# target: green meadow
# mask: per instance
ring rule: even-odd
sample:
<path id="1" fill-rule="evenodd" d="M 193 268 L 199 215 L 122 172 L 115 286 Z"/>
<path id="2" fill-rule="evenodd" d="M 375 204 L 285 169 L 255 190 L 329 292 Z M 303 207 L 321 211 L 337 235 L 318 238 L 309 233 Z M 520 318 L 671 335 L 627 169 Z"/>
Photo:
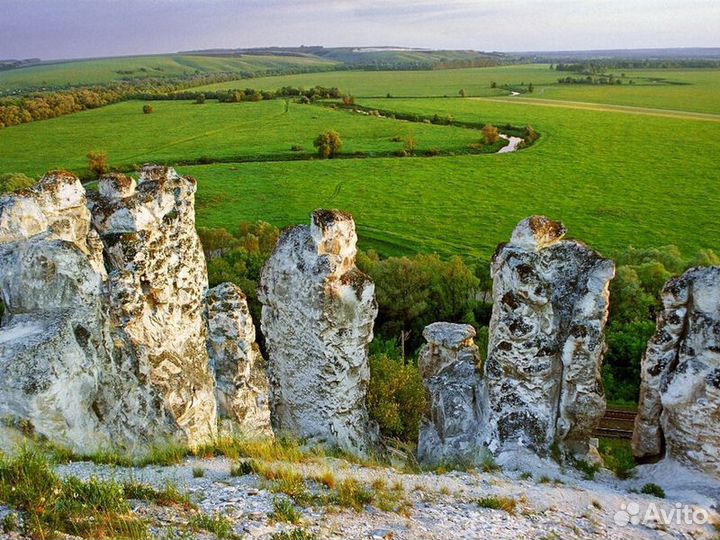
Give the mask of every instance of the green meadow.
<path id="1" fill-rule="evenodd" d="M 39 175 L 48 170 L 62 168 L 85 174 L 88 151 L 105 151 L 112 166 L 125 168 L 149 162 L 165 163 L 192 162 L 286 160 L 315 157 L 314 138 L 323 131 L 334 129 L 341 133 L 344 155 L 359 153 L 371 157 L 391 153 L 402 149 L 406 138 L 412 136 L 417 142 L 417 153 L 431 149 L 466 152 L 469 144 L 476 142 L 482 137 L 476 129 L 414 123 L 363 115 L 316 105 L 289 104 L 288 112 L 282 100 L 255 102 L 227 103 L 207 102 L 201 105 L 188 101 L 152 101 L 153 113 L 143 114 L 143 103 L 131 101 L 43 121 L 34 122 L 0 130 L 0 171 Z"/>
<path id="2" fill-rule="evenodd" d="M 292 67 L 311 68 L 332 67 L 334 63 L 315 58 L 287 56 L 245 55 L 238 57 L 211 57 L 180 54 L 176 55 L 158 55 L 81 60 L 36 65 L 0 72 L 0 90 L 18 90 L 26 88 L 54 87 L 101 84 L 128 78 L 157 77 L 166 77 L 218 72 L 251 73 L 260 73 Z"/>
<path id="3" fill-rule="evenodd" d="M 720 248 L 720 225 L 716 216 L 720 201 L 720 170 L 716 167 L 720 148 L 720 122 L 633 115 L 620 112 L 605 112 L 506 104 L 476 100 L 409 99 L 404 100 L 362 100 L 365 105 L 411 112 L 453 114 L 459 120 L 530 123 L 543 134 L 533 147 L 513 154 L 442 157 L 229 164 L 181 167 L 182 171 L 199 179 L 198 217 L 199 225 L 233 227 L 241 221 L 263 219 L 280 226 L 306 222 L 313 208 L 330 206 L 352 211 L 357 221 L 362 246 L 390 254 L 424 251 L 489 258 L 498 242 L 506 240 L 517 221 L 536 213 L 563 220 L 572 234 L 611 256 L 629 246 L 646 247 L 676 244 L 689 255 L 701 248 Z"/>
<path id="4" fill-rule="evenodd" d="M 510 90 L 498 88 L 505 85 L 525 92 L 531 82 L 535 92 L 522 94 L 526 98 L 563 100 L 714 113 L 720 113 L 720 69 L 616 70 L 607 70 L 623 82 L 618 85 L 557 84 L 558 77 L 580 77 L 576 73 L 551 70 L 548 63 L 479 68 L 427 71 L 390 71 L 378 72 L 356 71 L 323 72 L 258 78 L 240 81 L 231 81 L 198 87 L 198 90 L 236 89 L 248 87 L 263 90 L 275 90 L 284 86 L 303 87 L 322 86 L 340 88 L 343 92 L 359 97 L 385 97 L 389 94 L 393 97 L 456 97 L 463 88 L 468 96 L 507 96 Z M 499 87 L 491 88 L 493 81 Z"/>
<path id="5" fill-rule="evenodd" d="M 607 87 L 553 84 L 559 74 L 543 65 L 414 72 L 335 72 L 260 78 L 237 82 L 262 88 L 319 84 L 341 88 L 358 96 L 358 104 L 382 110 L 445 117 L 476 123 L 531 125 L 542 135 L 536 145 L 512 154 L 468 155 L 467 149 L 480 135 L 477 130 L 379 118 L 313 105 L 291 103 L 286 113 L 284 100 L 232 104 L 155 101 L 153 114 L 142 114 L 142 102 L 129 102 L 0 130 L 0 171 L 38 175 L 51 168 L 66 168 L 85 175 L 87 151 L 106 151 L 111 166 L 127 169 L 146 162 L 172 163 L 198 179 L 198 224 L 232 228 L 242 221 L 266 220 L 280 227 L 305 222 L 316 207 L 339 207 L 355 214 L 363 248 L 374 248 L 387 255 L 421 251 L 489 258 L 497 243 L 507 239 L 516 222 L 532 214 L 544 214 L 564 221 L 574 235 L 611 256 L 630 246 L 647 247 L 676 244 L 689 256 L 701 248 L 720 249 L 717 209 L 720 205 L 720 115 L 716 114 L 720 71 L 698 70 L 643 71 L 644 84 Z M 357 159 L 320 160 L 313 157 L 312 139 L 326 129 L 337 129 L 344 143 L 343 155 L 355 154 Z M 518 97 L 455 97 L 461 87 L 471 96 L 489 92 L 490 81 L 510 85 L 533 82 L 536 92 Z M 435 157 L 394 157 L 409 135 L 417 142 L 417 155 L 433 149 L 455 154 Z M 641 81 L 639 71 L 627 71 L 626 78 Z M 688 85 L 651 81 L 685 81 Z M 453 97 L 419 97 L 447 94 Z"/>

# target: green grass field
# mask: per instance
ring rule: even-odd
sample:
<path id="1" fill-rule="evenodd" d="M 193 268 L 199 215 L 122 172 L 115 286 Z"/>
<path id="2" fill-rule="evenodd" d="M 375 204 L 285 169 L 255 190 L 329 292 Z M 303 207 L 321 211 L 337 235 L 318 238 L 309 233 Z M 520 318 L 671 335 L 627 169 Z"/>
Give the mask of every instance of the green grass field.
<path id="1" fill-rule="evenodd" d="M 598 85 L 569 85 L 556 83 L 559 77 L 580 75 L 550 70 L 548 64 L 535 64 L 449 70 L 393 72 L 328 72 L 257 78 L 246 81 L 233 81 L 198 87 L 198 89 L 230 89 L 250 87 L 258 89 L 273 90 L 285 86 L 300 86 L 311 87 L 317 85 L 340 88 L 344 92 L 360 97 L 385 97 L 388 93 L 394 97 L 455 97 L 463 88 L 469 96 L 507 96 L 509 91 L 499 88 L 491 89 L 490 84 L 518 86 L 533 83 L 535 90 L 532 94 L 523 94 L 526 98 L 564 100 L 712 113 L 720 113 L 720 69 L 651 70 L 627 70 L 622 78 L 623 71 L 609 70 L 624 82 L 618 86 Z M 653 82 L 653 79 L 662 79 L 669 82 Z"/>
<path id="2" fill-rule="evenodd" d="M 368 117 L 311 105 L 292 105 L 287 115 L 282 101 L 232 104 L 173 102 L 152 102 L 156 112 L 144 116 L 137 101 L 0 130 L 0 171 L 36 174 L 58 166 L 82 172 L 88 150 L 107 150 L 112 165 L 123 166 L 151 161 L 169 162 L 255 160 L 249 163 L 223 163 L 178 167 L 198 179 L 198 224 L 233 228 L 238 222 L 262 219 L 279 226 L 306 222 L 315 207 L 338 207 L 354 213 L 363 246 L 391 254 L 425 251 L 488 258 L 498 242 L 506 240 L 517 221 L 538 212 L 564 221 L 572 234 L 611 256 L 630 246 L 645 247 L 676 244 L 689 256 L 701 248 L 720 249 L 720 224 L 716 218 L 720 200 L 720 115 L 661 112 L 651 109 L 617 110 L 601 101 L 590 108 L 560 99 L 589 101 L 579 93 L 594 90 L 629 92 L 656 87 L 561 87 L 559 91 L 576 93 L 551 99 L 539 78 L 532 77 L 537 93 L 519 98 L 359 98 L 359 104 L 386 110 L 455 116 L 456 120 L 533 126 L 543 135 L 535 146 L 514 154 L 408 158 L 372 157 L 402 148 L 392 137 L 413 134 L 420 148 L 462 148 L 479 137 L 477 131 Z M 340 72 L 247 80 L 269 89 L 298 81 L 330 85 L 333 77 L 358 85 L 358 94 L 413 92 L 417 95 L 464 87 L 472 94 L 471 78 L 480 90 L 498 71 L 509 74 L 497 83 L 529 82 L 533 73 L 555 77 L 557 73 L 541 66 L 512 66 L 503 68 L 418 72 Z M 664 106 L 677 110 L 714 112 L 713 88 L 720 88 L 717 72 L 697 70 L 693 84 L 656 86 L 669 98 L 663 104 L 648 97 L 639 102 L 654 108 Z M 313 137 L 329 127 L 340 131 L 347 152 L 363 152 L 371 156 L 365 159 L 287 161 L 296 156 L 289 148 L 296 143 L 311 153 Z M 706 87 L 704 102 L 692 99 L 686 89 Z M 685 77 L 685 72 L 658 72 L 670 79 Z"/>
<path id="3" fill-rule="evenodd" d="M 481 96 L 508 94 L 506 90 L 490 88 L 491 83 L 518 85 L 531 83 L 535 84 L 556 82 L 557 78 L 556 72 L 549 69 L 549 65 L 539 65 L 517 65 L 488 68 L 473 68 L 427 71 L 344 71 L 265 77 L 244 81 L 232 81 L 197 87 L 198 90 L 231 89 L 248 87 L 267 90 L 274 90 L 284 86 L 303 87 L 309 88 L 316 85 L 340 88 L 343 92 L 359 97 L 385 97 L 389 93 L 394 97 L 458 96 L 460 89 L 465 89 L 468 95 Z"/>
<path id="4" fill-rule="evenodd" d="M 416 141 L 418 153 L 433 148 L 446 151 L 466 152 L 468 144 L 477 142 L 482 135 L 477 130 L 448 126 L 428 125 L 367 116 L 320 106 L 290 104 L 288 112 L 284 112 L 285 103 L 279 100 L 250 103 L 224 103 L 210 102 L 200 105 L 187 101 L 153 101 L 153 114 L 142 114 L 143 102 L 127 102 L 39 122 L 34 122 L 0 130 L 0 171 L 39 175 L 50 169 L 61 168 L 86 173 L 86 154 L 90 151 L 106 151 L 112 167 L 125 167 L 149 162 L 168 163 L 202 161 L 283 160 L 314 156 L 313 140 L 319 133 L 333 128 L 341 133 L 344 153 L 387 154 L 403 148 L 403 142 L 391 140 L 412 135 Z M 42 145 L 42 152 L 26 152 L 37 145 Z M 290 151 L 294 144 L 302 147 L 304 151 Z"/>
<path id="5" fill-rule="evenodd" d="M 154 56 L 125 57 L 74 61 L 32 66 L 0 72 L 0 90 L 20 90 L 26 88 L 57 87 L 96 84 L 101 84 L 131 77 L 167 77 L 216 72 L 238 72 L 263 73 L 268 71 L 290 67 L 330 67 L 335 63 L 313 58 L 286 56 L 257 56 L 247 55 L 239 57 L 208 57 L 189 55 L 158 55 Z"/>
<path id="6" fill-rule="evenodd" d="M 232 227 L 240 221 L 263 219 L 280 226 L 306 222 L 312 208 L 332 206 L 351 211 L 356 216 L 363 248 L 374 247 L 386 254 L 417 251 L 464 254 L 488 259 L 498 242 L 506 240 L 515 224 L 526 216 L 539 213 L 563 220 L 574 235 L 611 256 L 629 246 L 644 247 L 676 244 L 687 254 L 693 254 L 700 248 L 720 248 L 720 224 L 715 216 L 720 202 L 720 172 L 715 164 L 720 153 L 720 123 L 637 115 L 623 113 L 529 106 L 468 100 L 411 99 L 407 100 L 363 100 L 363 104 L 416 112 L 451 112 L 459 119 L 530 123 L 542 132 L 542 138 L 533 148 L 514 154 L 411 159 L 382 159 L 326 162 L 264 163 L 186 167 L 180 169 L 199 178 L 199 224 Z"/>

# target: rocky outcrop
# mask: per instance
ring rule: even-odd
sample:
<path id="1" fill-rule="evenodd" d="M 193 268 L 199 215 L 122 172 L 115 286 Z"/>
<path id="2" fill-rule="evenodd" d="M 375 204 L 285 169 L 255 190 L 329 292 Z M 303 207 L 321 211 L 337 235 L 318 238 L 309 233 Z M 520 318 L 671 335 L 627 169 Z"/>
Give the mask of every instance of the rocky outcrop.
<path id="1" fill-rule="evenodd" d="M 206 295 L 208 332 L 208 339 L 207 343 L 210 362 L 216 381 L 216 395 L 218 414 L 226 431 L 253 438 L 269 437 L 273 435 L 270 420 L 269 397 L 269 387 L 264 361 L 257 343 L 255 328 L 249 310 L 245 294 L 233 283 L 224 283 L 209 290 Z"/>
<path id="2" fill-rule="evenodd" d="M 418 460 L 422 465 L 432 467 L 444 464 L 479 465 L 485 457 L 484 445 L 485 407 L 487 402 L 482 381 L 478 348 L 474 343 L 475 331 L 471 325 L 438 322 L 425 327 L 423 335 L 428 343 L 421 350 L 418 362 L 420 372 L 426 391 L 426 409 L 421 420 L 418 444 Z"/>
<path id="3" fill-rule="evenodd" d="M 604 328 L 608 313 L 608 284 L 614 273 L 614 264 L 580 242 L 562 239 L 566 231 L 563 224 L 536 215 L 521 222 L 514 231 L 510 242 L 499 247 L 491 265 L 494 304 L 490 326 L 489 354 L 484 368 L 490 406 L 488 447 L 496 454 L 507 452 L 529 452 L 541 457 L 549 455 L 553 447 L 577 455 L 586 455 L 592 431 L 605 412 L 605 401 L 601 378 L 601 366 L 604 349 Z"/>
<path id="4" fill-rule="evenodd" d="M 0 287 L 6 309 L 0 329 L 0 367 L 6 375 L 0 382 L 0 417 L 31 422 L 36 431 L 52 440 L 87 451 L 109 444 L 132 446 L 168 436 L 193 444 L 209 439 L 216 431 L 214 380 L 208 366 L 204 312 L 204 293 L 207 288 L 205 262 L 194 226 L 194 182 L 165 167 L 144 167 L 137 187 L 131 178 L 119 174 L 103 178 L 89 202 L 79 179 L 67 173 L 50 173 L 35 188 L 0 198 Z"/>
<path id="5" fill-rule="evenodd" d="M 86 206 L 85 191 L 77 178 L 66 173 L 50 173 L 33 189 L 0 198 L 0 288 L 5 309 L 0 334 L 0 414 L 3 419 L 28 422 L 39 433 L 63 444 L 90 447 L 109 442 L 94 408 L 99 391 L 99 374 L 110 359 L 111 342 L 103 300 L 103 274 L 101 250 L 96 233 L 90 227 L 90 214 Z"/>
<path id="6" fill-rule="evenodd" d="M 111 323 L 115 345 L 114 360 L 123 374 L 136 374 L 139 384 L 132 383 L 133 389 L 117 388 L 102 414 L 115 414 L 119 404 L 131 432 L 136 433 L 143 424 L 176 426 L 190 443 L 206 440 L 215 434 L 216 426 L 216 410 L 213 378 L 209 370 L 204 317 L 204 294 L 208 287 L 206 265 L 201 245 L 195 229 L 194 196 L 196 184 L 193 178 L 179 176 L 172 168 L 145 166 L 136 187 L 133 179 L 122 175 L 114 175 L 100 179 L 98 193 L 93 193 L 90 200 L 93 225 L 102 239 L 108 276 L 107 285 Z M 162 401 L 161 406 L 147 407 L 150 399 Z"/>
<path id="7" fill-rule="evenodd" d="M 262 305 L 262 325 L 269 357 L 269 373 L 274 427 L 282 433 L 344 449 L 362 455 L 371 451 L 375 443 L 376 431 L 370 424 L 366 406 L 366 390 L 369 378 L 368 345 L 372 338 L 373 323 L 377 313 L 373 282 L 355 267 L 357 239 L 354 222 L 350 215 L 337 211 L 315 210 L 310 227 L 300 226 L 284 232 L 263 270 L 258 295 Z"/>
<path id="8" fill-rule="evenodd" d="M 637 458 L 656 459 L 665 456 L 720 478 L 720 267 L 692 268 L 682 276 L 668 282 L 662 290 L 663 311 L 658 316 L 656 332 L 649 344 L 641 362 L 641 384 L 639 408 L 633 438 L 633 452 Z"/>

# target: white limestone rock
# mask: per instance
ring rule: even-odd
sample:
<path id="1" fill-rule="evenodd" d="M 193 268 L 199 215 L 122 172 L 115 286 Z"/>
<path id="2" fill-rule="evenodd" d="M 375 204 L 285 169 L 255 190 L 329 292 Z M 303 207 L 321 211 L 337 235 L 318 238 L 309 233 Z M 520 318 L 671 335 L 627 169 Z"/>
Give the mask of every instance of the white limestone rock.
<path id="1" fill-rule="evenodd" d="M 0 379 L 0 417 L 30 423 L 38 434 L 87 453 L 110 445 L 134 448 L 169 436 L 195 445 L 216 434 L 214 380 L 208 365 L 203 295 L 207 287 L 205 263 L 194 227 L 194 180 L 178 176 L 172 169 L 145 167 L 137 193 L 132 192 L 133 181 L 118 176 L 100 181 L 101 190 L 89 204 L 79 179 L 67 173 L 50 173 L 31 189 L 0 198 L 0 288 L 5 309 L 0 334 L 0 369 L 6 375 Z"/>
<path id="2" fill-rule="evenodd" d="M 194 197 L 196 183 L 194 179 L 178 175 L 172 167 L 144 166 L 136 188 L 133 181 L 116 175 L 100 180 L 101 191 L 91 195 L 90 204 L 93 224 L 103 241 L 108 272 L 107 290 L 117 364 L 121 373 L 136 375 L 137 387 L 129 391 L 116 385 L 104 401 L 103 414 L 125 416 L 130 433 L 141 432 L 148 416 L 155 417 L 145 429 L 170 424 L 174 435 L 193 445 L 202 443 L 215 436 L 217 429 L 214 380 L 210 370 L 206 344 L 207 329 L 204 318 L 204 294 L 207 289 L 207 273 L 205 259 L 195 228 Z M 146 404 L 151 400 L 160 400 L 152 408 Z"/>
<path id="3" fill-rule="evenodd" d="M 562 239 L 566 230 L 560 223 L 535 215 L 521 222 L 514 231 L 510 243 L 499 246 L 492 263 L 494 305 L 491 319 L 489 351 L 485 369 L 490 409 L 488 446 L 493 453 L 515 452 L 547 457 L 554 447 L 584 458 L 591 450 L 588 443 L 592 432 L 605 411 L 605 401 L 601 378 L 601 367 L 604 350 L 604 329 L 608 313 L 608 285 L 614 274 L 614 264 L 580 242 Z"/>
<path id="4" fill-rule="evenodd" d="M 479 348 L 474 344 L 475 330 L 471 325 L 438 322 L 425 327 L 423 335 L 428 343 L 422 347 L 418 362 L 419 368 L 426 389 L 427 405 L 421 420 L 417 452 L 419 464 L 433 468 L 443 464 L 478 466 L 488 456 L 484 446 L 485 409 L 487 400 L 480 370 Z"/>
<path id="5" fill-rule="evenodd" d="M 667 457 L 720 479 L 720 267 L 698 267 L 667 283 L 662 292 L 663 310 L 658 316 L 656 332 L 649 344 L 641 362 L 641 383 L 639 408 L 633 438 L 633 452 L 637 458 L 652 459 Z"/>
<path id="6" fill-rule="evenodd" d="M 356 243 L 357 239 L 354 222 L 350 215 L 339 211 L 317 210 L 312 215 L 311 227 L 299 226 L 284 232 L 263 270 L 258 295 L 262 305 L 262 325 L 269 357 L 268 370 L 271 388 L 271 404 L 276 432 L 330 445 L 364 456 L 372 451 L 377 441 L 377 429 L 369 421 L 366 403 L 367 386 L 369 379 L 368 348 L 377 311 L 373 282 L 355 267 Z"/>
<path id="7" fill-rule="evenodd" d="M 90 215 L 86 207 L 85 191 L 77 178 L 66 173 L 47 174 L 34 188 L 0 198 L 0 288 L 5 309 L 0 334 L 0 417 L 10 420 L 29 422 L 38 434 L 70 446 L 92 449 L 110 440 L 94 410 L 98 389 L 98 375 L 108 361 L 111 342 L 105 325 L 107 318 L 103 305 L 102 284 L 104 272 L 96 234 L 90 227 Z"/>
<path id="8" fill-rule="evenodd" d="M 245 295 L 237 286 L 231 283 L 223 283 L 206 292 L 208 335 L 207 344 L 210 362 L 216 381 L 216 395 L 218 414 L 227 431 L 251 438 L 265 438 L 273 436 L 270 420 L 269 397 L 269 385 L 265 369 L 265 363 L 255 339 L 256 333 Z"/>

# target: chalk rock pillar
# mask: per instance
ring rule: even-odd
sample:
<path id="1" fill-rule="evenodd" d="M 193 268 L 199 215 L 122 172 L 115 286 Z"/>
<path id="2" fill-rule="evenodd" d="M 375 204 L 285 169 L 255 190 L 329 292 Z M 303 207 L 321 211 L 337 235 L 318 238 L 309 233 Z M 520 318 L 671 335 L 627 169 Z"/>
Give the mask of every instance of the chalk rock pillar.
<path id="1" fill-rule="evenodd" d="M 377 312 L 373 282 L 355 266 L 357 236 L 352 215 L 335 210 L 315 210 L 312 215 L 311 225 L 292 228 L 282 234 L 274 251 L 263 269 L 258 295 L 262 305 L 262 327 L 268 349 L 273 421 L 277 432 L 337 447 L 362 455 L 371 451 L 377 439 L 377 432 L 369 420 L 366 405 L 367 384 L 369 380 L 368 345 L 373 335 L 373 325 Z"/>
<path id="2" fill-rule="evenodd" d="M 580 242 L 562 239 L 567 229 L 560 223 L 537 215 L 523 221 L 516 227 L 508 244 L 500 245 L 492 261 L 493 291 L 494 304 L 490 325 L 490 342 L 485 374 L 491 411 L 489 448 L 495 453 L 507 450 L 527 450 L 543 458 L 556 448 L 578 455 L 586 454 L 591 433 L 603 415 L 606 407 L 601 377 L 601 367 L 604 350 L 604 329 L 608 313 L 608 285 L 614 274 L 614 264 Z"/>
<path id="3" fill-rule="evenodd" d="M 420 373 L 426 390 L 427 405 L 421 420 L 418 444 L 418 461 L 425 466 L 437 466 L 445 463 L 456 464 L 478 465 L 487 453 L 483 448 L 484 404 L 486 399 L 479 369 L 480 363 L 478 348 L 474 343 L 475 331 L 471 325 L 436 322 L 426 327 L 422 333 L 428 343 L 423 346 L 418 360 Z"/>
<path id="4" fill-rule="evenodd" d="M 223 283 L 206 292 L 208 332 L 208 352 L 212 369 L 216 379 L 216 397 L 219 416 L 224 426 L 230 431 L 246 437 L 255 438 L 271 437 L 273 434 L 270 422 L 269 395 L 269 386 L 265 368 L 265 363 L 255 339 L 256 333 L 245 294 L 233 283 Z"/>
<path id="5" fill-rule="evenodd" d="M 110 175 L 99 179 L 99 192 L 90 194 L 92 221 L 102 240 L 108 274 L 107 288 L 116 359 L 120 372 L 139 380 L 139 385 L 130 392 L 120 385 L 103 386 L 109 394 L 97 407 L 104 416 L 122 416 L 130 433 L 142 433 L 144 424 L 155 427 L 166 424 L 191 445 L 201 443 L 214 436 L 217 429 L 214 380 L 210 370 L 207 350 L 204 294 L 208 287 L 206 264 L 201 245 L 195 229 L 194 197 L 197 182 L 192 178 L 180 176 L 173 168 L 147 165 L 143 168 L 138 182 L 124 175 Z"/>
<path id="6" fill-rule="evenodd" d="M 689 270 L 680 277 L 669 281 L 662 290 L 663 311 L 658 316 L 656 332 L 649 343 L 641 363 L 641 383 L 639 409 L 633 437 L 633 452 L 636 457 L 649 459 L 669 457 L 720 479 L 720 267 L 697 267 Z"/>

